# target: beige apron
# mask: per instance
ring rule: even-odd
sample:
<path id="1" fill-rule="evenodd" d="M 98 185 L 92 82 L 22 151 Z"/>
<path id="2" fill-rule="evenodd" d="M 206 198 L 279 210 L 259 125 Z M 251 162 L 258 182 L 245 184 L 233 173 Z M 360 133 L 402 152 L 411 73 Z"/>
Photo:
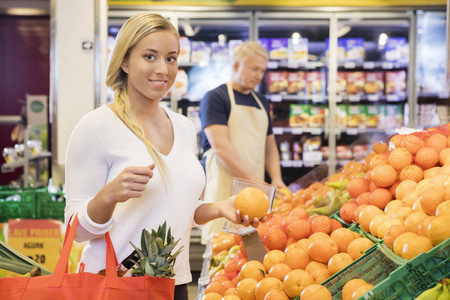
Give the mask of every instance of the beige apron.
<path id="1" fill-rule="evenodd" d="M 252 90 L 251 93 L 258 104 L 260 109 L 253 107 L 242 105 L 236 105 L 234 94 L 231 83 L 227 83 L 228 96 L 230 100 L 231 108 L 228 124 L 229 137 L 232 144 L 241 158 L 255 175 L 262 181 L 264 180 L 265 170 L 265 148 L 269 121 L 268 123 L 267 113 L 257 95 Z M 230 198 L 233 175 L 226 170 L 215 153 L 210 148 L 205 154 L 206 157 L 205 166 L 207 178 L 204 198 L 206 202 L 211 202 L 220 201 Z M 213 237 L 214 233 L 223 229 L 224 219 L 222 218 L 209 222 L 202 227 L 202 242 L 205 243 Z"/>

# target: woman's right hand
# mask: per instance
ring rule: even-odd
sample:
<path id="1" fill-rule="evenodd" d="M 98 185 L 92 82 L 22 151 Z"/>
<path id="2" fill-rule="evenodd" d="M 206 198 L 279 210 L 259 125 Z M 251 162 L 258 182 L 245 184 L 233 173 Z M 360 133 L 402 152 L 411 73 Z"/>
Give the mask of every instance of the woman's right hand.
<path id="1" fill-rule="evenodd" d="M 109 183 L 104 186 L 103 191 L 108 201 L 113 203 L 124 202 L 131 198 L 138 198 L 142 196 L 142 192 L 145 190 L 146 186 L 149 181 L 153 176 L 153 169 L 155 168 L 155 164 L 153 162 L 150 166 L 142 167 L 133 166 L 125 168 L 116 178 Z"/>

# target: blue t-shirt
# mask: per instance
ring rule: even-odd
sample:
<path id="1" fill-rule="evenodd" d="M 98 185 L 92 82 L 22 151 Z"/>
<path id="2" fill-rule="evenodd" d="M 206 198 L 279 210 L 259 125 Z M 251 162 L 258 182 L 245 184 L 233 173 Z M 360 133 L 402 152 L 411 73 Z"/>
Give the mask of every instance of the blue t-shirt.
<path id="1" fill-rule="evenodd" d="M 203 153 L 212 148 L 204 133 L 204 128 L 210 125 L 217 124 L 224 125 L 228 125 L 228 121 L 231 109 L 231 105 L 226 84 L 223 84 L 218 87 L 206 93 L 202 100 L 200 102 L 200 117 L 202 125 L 202 141 Z M 243 105 L 260 108 L 257 102 L 251 93 L 247 94 L 243 94 L 234 90 L 236 105 Z M 256 93 L 261 103 L 266 111 L 269 122 L 268 125 L 267 135 L 273 134 L 272 127 L 272 122 L 270 116 L 270 108 L 269 101 L 261 93 Z"/>

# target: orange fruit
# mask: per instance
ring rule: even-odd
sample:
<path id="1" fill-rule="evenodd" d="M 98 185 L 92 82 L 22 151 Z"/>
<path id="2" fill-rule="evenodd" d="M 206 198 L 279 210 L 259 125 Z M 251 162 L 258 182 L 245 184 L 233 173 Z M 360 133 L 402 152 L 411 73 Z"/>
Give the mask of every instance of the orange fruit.
<path id="1" fill-rule="evenodd" d="M 317 239 L 313 240 L 309 247 L 308 252 L 309 257 L 314 260 L 320 262 L 324 263 L 328 263 L 328 261 L 333 255 L 338 253 L 338 246 L 334 240 L 328 237 L 329 238 Z"/>
<path id="2" fill-rule="evenodd" d="M 332 225 L 332 229 L 331 232 L 332 232 L 338 229 L 343 227 L 342 225 L 338 220 L 334 219 L 330 219 Z"/>
<path id="3" fill-rule="evenodd" d="M 258 300 L 264 300 L 264 299 L 266 295 L 270 290 L 275 289 L 283 290 L 282 283 L 282 281 L 276 278 L 272 277 L 267 277 L 258 282 L 255 289 L 255 299 Z"/>
<path id="4" fill-rule="evenodd" d="M 448 175 L 442 174 L 438 174 L 430 178 L 430 183 L 435 184 L 439 186 L 443 187 L 448 178 Z M 439 171 L 440 173 L 440 170 Z"/>
<path id="5" fill-rule="evenodd" d="M 402 200 L 405 194 L 409 191 L 411 191 L 415 189 L 418 183 L 412 180 L 408 179 L 400 182 L 396 189 L 395 195 L 395 199 L 400 200 Z"/>
<path id="6" fill-rule="evenodd" d="M 391 193 L 387 189 L 383 188 L 377 188 L 372 192 L 370 196 L 370 200 L 369 204 L 377 207 L 383 210 L 386 206 L 392 199 L 393 197 Z"/>
<path id="7" fill-rule="evenodd" d="M 374 168 L 374 167 L 380 165 L 389 163 L 388 162 L 388 153 L 383 153 L 381 154 L 377 154 L 373 156 L 370 160 L 369 164 L 369 168 L 370 170 Z"/>
<path id="8" fill-rule="evenodd" d="M 226 280 L 221 283 L 222 285 L 222 286 L 226 287 L 225 288 L 225 293 L 228 289 L 232 288 L 235 288 L 236 287 L 236 283 L 230 280 Z"/>
<path id="9" fill-rule="evenodd" d="M 440 204 L 445 201 L 445 198 L 446 192 L 442 187 L 435 185 L 430 185 L 428 188 L 424 189 L 420 196 L 420 205 L 424 212 L 428 214 L 429 215 L 434 215 L 439 204 Z"/>
<path id="10" fill-rule="evenodd" d="M 369 181 L 363 178 L 357 177 L 350 180 L 347 186 L 347 190 L 350 195 L 352 198 L 356 198 L 361 194 L 369 191 Z"/>
<path id="11" fill-rule="evenodd" d="M 327 264 L 321 263 L 313 260 L 308 263 L 309 264 L 305 267 L 305 271 L 306 271 L 311 274 L 316 271 L 319 270 L 325 269 L 328 270 Z"/>
<path id="12" fill-rule="evenodd" d="M 287 235 L 286 234 L 283 230 L 276 228 L 271 228 L 264 236 L 262 239 L 265 245 L 266 246 L 271 250 L 275 250 L 275 249 L 279 250 L 284 251 L 287 239 Z"/>
<path id="13" fill-rule="evenodd" d="M 270 201 L 267 195 L 261 190 L 255 187 L 246 187 L 239 192 L 236 196 L 235 201 L 235 208 L 240 211 L 242 217 L 243 216 L 248 215 L 249 219 L 252 220 L 256 217 L 256 218 L 261 219 L 265 215 L 266 215 L 270 207 Z"/>
<path id="14" fill-rule="evenodd" d="M 398 236 L 404 233 L 405 231 L 404 226 L 399 224 L 400 225 L 395 225 L 391 226 L 388 228 L 386 230 L 383 237 L 383 240 L 386 246 L 392 250 L 393 250 L 394 246 L 394 242 Z"/>
<path id="15" fill-rule="evenodd" d="M 412 207 L 413 203 L 418 199 L 419 199 L 419 192 L 415 190 L 409 190 L 411 191 L 407 191 L 402 200 L 403 204 L 408 207 Z"/>
<path id="16" fill-rule="evenodd" d="M 370 284 L 367 284 L 357 288 L 352 295 L 352 296 L 351 300 L 355 300 L 359 298 L 359 297 L 363 295 L 374 287 L 374 286 Z"/>
<path id="17" fill-rule="evenodd" d="M 243 300 L 254 300 L 255 298 L 255 292 L 256 286 L 258 283 L 258 281 L 252 278 L 245 278 L 238 282 L 236 290 L 237 290 L 237 295 Z"/>
<path id="18" fill-rule="evenodd" d="M 295 221 L 299 220 L 299 218 L 295 215 L 289 215 L 291 214 L 287 215 L 282 221 L 282 224 L 281 225 L 285 227 L 286 229 L 288 225 Z"/>
<path id="19" fill-rule="evenodd" d="M 386 143 L 382 141 L 379 141 L 375 143 L 373 147 L 373 151 L 377 154 L 379 154 L 384 153 L 389 151 L 389 147 Z"/>
<path id="20" fill-rule="evenodd" d="M 411 134 L 406 136 L 405 137 L 401 143 L 400 146 L 406 149 L 413 155 L 415 155 L 420 148 L 424 146 L 425 143 L 416 136 Z"/>
<path id="21" fill-rule="evenodd" d="M 343 286 L 341 296 L 342 294 L 342 300 L 350 300 L 355 290 L 361 286 L 366 285 L 367 285 L 367 282 L 364 280 L 359 278 L 355 278 L 346 282 Z"/>
<path id="22" fill-rule="evenodd" d="M 283 263 L 285 258 L 285 252 L 284 252 L 280 250 L 272 250 L 268 252 L 267 252 L 263 259 L 263 264 L 265 268 L 265 270 L 270 270 L 270 268 L 274 265 L 279 263 Z"/>
<path id="23" fill-rule="evenodd" d="M 332 225 L 331 221 L 329 217 L 324 215 L 319 215 L 314 217 L 311 221 L 311 233 L 322 232 L 329 234 L 332 230 Z"/>
<path id="24" fill-rule="evenodd" d="M 418 228 L 420 224 L 424 219 L 428 217 L 429 216 L 425 213 L 421 211 L 412 211 L 406 218 L 404 222 L 404 226 L 405 230 L 409 232 L 418 233 Z"/>
<path id="25" fill-rule="evenodd" d="M 240 281 L 247 278 L 251 278 L 257 281 L 259 281 L 264 278 L 265 278 L 266 270 L 264 266 L 261 262 L 254 260 L 250 260 L 243 265 L 240 271 L 239 276 Z"/>
<path id="26" fill-rule="evenodd" d="M 360 237 L 362 238 L 357 238 L 351 242 L 350 243 L 347 249 L 347 253 L 351 256 L 353 260 L 355 260 L 364 255 L 365 251 L 369 249 L 369 248 L 373 246 L 373 242 L 366 238 Z"/>
<path id="27" fill-rule="evenodd" d="M 289 214 L 291 215 L 295 215 L 296 216 L 300 219 L 308 219 L 308 214 L 305 208 L 300 206 L 295 206 Z"/>
<path id="28" fill-rule="evenodd" d="M 408 215 L 412 212 L 412 208 L 407 206 L 402 206 L 404 207 L 399 208 L 397 212 L 390 217 L 397 218 L 404 221 Z"/>
<path id="29" fill-rule="evenodd" d="M 305 288 L 302 292 L 300 296 L 300 300 L 314 300 L 318 299 L 325 300 L 331 300 L 332 298 L 330 291 L 325 287 L 319 284 L 313 284 L 306 287 Z"/>
<path id="30" fill-rule="evenodd" d="M 416 236 L 406 241 L 402 249 L 402 253 L 401 257 L 410 260 L 414 258 L 418 255 L 422 253 L 427 252 L 433 248 L 431 241 L 428 237 L 420 236 Z"/>
<path id="31" fill-rule="evenodd" d="M 283 263 L 279 263 L 274 265 L 270 268 L 270 269 L 267 275 L 269 277 L 273 277 L 283 281 L 285 276 L 292 270 L 287 264 Z"/>
<path id="32" fill-rule="evenodd" d="M 424 170 L 424 178 L 426 179 L 431 178 L 439 174 L 441 168 L 439 166 L 435 166 L 437 167 L 434 167 L 427 169 Z"/>
<path id="33" fill-rule="evenodd" d="M 391 216 L 400 208 L 404 206 L 403 201 L 401 200 L 392 200 L 385 206 L 384 211 L 386 214 Z"/>
<path id="34" fill-rule="evenodd" d="M 359 223 L 359 215 L 362 210 L 370 204 L 360 204 L 356 209 L 354 214 L 354 218 L 353 221 L 357 223 Z"/>
<path id="35" fill-rule="evenodd" d="M 387 164 L 382 164 L 384 165 L 379 165 L 373 168 L 371 172 L 371 179 L 374 184 L 378 187 L 388 187 L 395 183 L 397 177 L 397 173 L 395 169 L 391 165 Z"/>
<path id="36" fill-rule="evenodd" d="M 434 148 L 428 147 L 422 147 L 416 154 L 414 158 L 415 160 L 415 164 L 422 168 L 423 169 L 428 169 L 434 167 L 439 161 L 439 157 L 438 153 Z"/>
<path id="37" fill-rule="evenodd" d="M 448 177 L 450 174 L 450 165 L 445 165 L 445 161 L 442 165 L 442 166 L 439 171 L 439 174 L 447 175 Z M 440 152 L 443 153 L 444 151 L 444 150 L 449 149 L 450 151 L 450 148 L 447 148 L 442 151 Z M 450 158 L 450 154 L 449 156 L 445 158 L 448 159 Z"/>
<path id="38" fill-rule="evenodd" d="M 205 290 L 205 294 L 202 298 L 202 300 L 222 300 L 223 296 L 223 295 L 220 294 L 215 292 L 206 292 Z"/>
<path id="39" fill-rule="evenodd" d="M 395 218 L 390 218 L 385 220 L 380 224 L 378 226 L 377 233 L 375 236 L 382 239 L 384 236 L 388 228 L 395 225 L 402 225 L 405 223 L 400 220 L 401 219 Z"/>
<path id="40" fill-rule="evenodd" d="M 313 278 L 314 278 L 314 282 L 320 284 L 329 278 L 331 275 L 330 271 L 326 268 L 324 269 L 318 269 L 310 273 Z"/>
<path id="41" fill-rule="evenodd" d="M 421 236 L 429 237 L 428 232 L 428 227 L 431 222 L 435 216 L 427 216 L 425 219 L 420 222 L 418 226 L 417 233 L 420 237 Z"/>
<path id="42" fill-rule="evenodd" d="M 346 251 L 348 247 L 349 243 L 355 239 L 355 237 L 353 233 L 350 229 L 346 228 L 339 228 L 331 233 L 330 237 L 335 241 L 338 246 L 338 251 L 341 252 L 346 252 Z"/>
<path id="43" fill-rule="evenodd" d="M 307 252 L 300 248 L 294 248 L 296 247 L 287 249 L 286 250 L 284 263 L 288 265 L 291 269 L 305 269 L 305 268 L 310 261 L 309 257 L 307 253 Z"/>
<path id="44" fill-rule="evenodd" d="M 310 245 L 312 241 L 309 239 L 304 238 L 304 239 L 299 240 L 296 244 L 295 246 L 296 248 L 300 248 L 306 251 L 307 253 L 308 251 L 309 245 Z"/>
<path id="45" fill-rule="evenodd" d="M 382 210 L 378 207 L 374 205 L 369 205 L 365 207 L 364 207 L 359 214 L 358 220 L 361 227 L 364 231 L 369 232 L 370 228 L 370 223 L 373 218 L 377 215 L 380 214 L 384 214 L 384 211 Z"/>
<path id="46" fill-rule="evenodd" d="M 370 196 L 371 192 L 364 192 L 357 197 L 355 201 L 357 205 L 364 204 L 369 204 L 370 200 Z M 348 203 L 347 201 L 346 203 Z"/>
<path id="47" fill-rule="evenodd" d="M 264 300 L 288 300 L 290 299 L 283 290 L 273 289 L 268 292 L 265 297 Z"/>
<path id="48" fill-rule="evenodd" d="M 226 289 L 221 283 L 220 281 L 212 281 L 206 286 L 205 290 L 205 294 L 212 293 L 216 293 L 222 296 L 220 297 L 223 297 L 224 292 L 225 294 Z"/>
<path id="49" fill-rule="evenodd" d="M 425 143 L 426 147 L 430 147 L 434 149 L 439 153 L 442 150 L 448 146 L 447 139 L 444 135 L 440 134 L 434 134 L 429 137 L 428 138 Z"/>
<path id="50" fill-rule="evenodd" d="M 222 299 L 223 300 L 240 300 L 242 299 L 238 296 L 233 294 L 229 295 L 225 295 Z"/>
<path id="51" fill-rule="evenodd" d="M 400 173 L 399 177 L 400 181 L 409 180 L 407 179 L 412 180 L 416 182 L 418 182 L 423 179 L 424 175 L 422 168 L 416 165 L 411 165 L 404 167 L 400 172 Z"/>
<path id="52" fill-rule="evenodd" d="M 286 275 L 283 282 L 283 289 L 286 294 L 289 298 L 293 299 L 299 296 L 304 289 L 306 287 L 310 285 L 314 284 L 314 279 L 310 274 L 303 270 L 297 269 L 298 270 L 293 270 Z"/>
<path id="53" fill-rule="evenodd" d="M 402 250 L 404 245 L 408 239 L 412 239 L 413 237 L 418 236 L 417 234 L 410 232 L 405 232 L 401 234 L 395 239 L 395 240 L 393 244 L 393 252 L 399 256 L 403 255 L 402 254 Z"/>
<path id="54" fill-rule="evenodd" d="M 437 216 L 443 216 L 445 215 L 450 216 L 450 200 L 446 200 L 438 205 L 436 209 L 435 214 Z"/>
<path id="55" fill-rule="evenodd" d="M 442 149 L 439 153 L 439 161 L 442 166 L 444 166 L 445 161 L 449 156 L 450 158 L 450 148 L 446 148 Z"/>
<path id="56" fill-rule="evenodd" d="M 393 219 L 391 217 L 385 214 L 378 214 L 380 215 L 376 215 L 371 221 L 369 226 L 369 230 L 370 234 L 376 237 L 378 237 L 378 230 L 379 226 L 385 222 L 385 221 Z"/>
<path id="57" fill-rule="evenodd" d="M 288 225 L 286 229 L 288 236 L 292 237 L 295 239 L 299 240 L 304 238 L 308 238 L 311 233 L 311 224 L 305 219 L 301 219 L 293 222 Z"/>
<path id="58" fill-rule="evenodd" d="M 339 211 L 339 215 L 343 221 L 344 221 L 347 223 L 352 223 L 354 216 L 355 211 L 358 205 L 356 203 L 348 201 L 349 202 L 345 202 L 341 207 Z M 367 193 L 363 193 L 357 198 L 362 197 L 360 196 Z"/>
<path id="59" fill-rule="evenodd" d="M 412 164 L 413 158 L 413 157 L 411 153 L 407 149 L 402 147 L 400 147 L 393 149 L 390 153 L 388 159 L 389 165 L 390 165 L 397 171 L 399 171 L 405 167 Z"/>
<path id="60" fill-rule="evenodd" d="M 224 292 L 224 297 L 229 295 L 233 295 L 237 296 L 237 288 L 235 287 L 233 288 L 231 288 L 227 289 L 225 293 Z M 236 284 L 237 286 L 237 283 Z"/>
<path id="61" fill-rule="evenodd" d="M 331 275 L 335 274 L 349 265 L 353 262 L 353 258 L 347 253 L 343 252 L 333 255 L 328 262 L 328 269 Z"/>
<path id="62" fill-rule="evenodd" d="M 395 134 L 397 135 L 392 136 L 389 141 L 389 149 L 393 150 L 392 149 L 400 147 L 402 142 L 406 135 Z"/>
<path id="63" fill-rule="evenodd" d="M 401 182 L 400 181 L 396 181 L 396 182 L 387 188 L 393 197 L 394 198 L 395 198 L 396 190 L 396 189 Z"/>
<path id="64" fill-rule="evenodd" d="M 433 245 L 435 246 L 449 238 L 450 238 L 450 228 L 448 220 L 449 220 L 448 216 L 444 215 L 445 216 L 438 216 L 434 218 L 433 219 L 428 226 L 428 235 Z"/>

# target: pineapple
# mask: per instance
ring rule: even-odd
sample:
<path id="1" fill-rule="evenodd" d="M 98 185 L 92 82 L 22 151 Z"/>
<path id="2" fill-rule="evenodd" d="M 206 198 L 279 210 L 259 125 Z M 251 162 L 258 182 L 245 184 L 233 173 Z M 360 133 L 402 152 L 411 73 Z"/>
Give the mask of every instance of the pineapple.
<path id="1" fill-rule="evenodd" d="M 146 275 L 167 278 L 174 277 L 174 270 L 173 270 L 176 258 L 184 248 L 182 246 L 176 253 L 172 254 L 171 253 L 180 240 L 174 241 L 174 238 L 171 234 L 171 228 L 169 227 L 166 233 L 166 223 L 165 221 L 161 227 L 161 224 L 156 232 L 153 228 L 151 233 L 145 229 L 142 230 L 141 239 L 141 250 L 131 242 L 130 243 L 135 250 L 134 257 L 128 259 L 134 264 L 131 270 L 132 276 L 142 276 Z"/>

